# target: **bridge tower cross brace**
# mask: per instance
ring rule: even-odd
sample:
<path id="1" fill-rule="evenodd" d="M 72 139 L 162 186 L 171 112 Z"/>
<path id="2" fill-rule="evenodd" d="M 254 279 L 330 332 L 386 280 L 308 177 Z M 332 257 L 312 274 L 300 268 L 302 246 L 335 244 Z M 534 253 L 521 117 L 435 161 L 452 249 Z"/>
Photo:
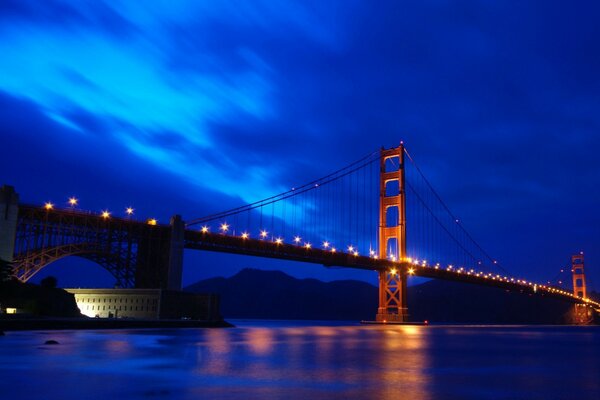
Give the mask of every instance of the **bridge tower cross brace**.
<path id="1" fill-rule="evenodd" d="M 381 150 L 380 165 L 379 242 L 378 257 L 382 259 L 388 259 L 388 249 L 391 240 L 396 239 L 397 255 L 399 261 L 404 261 L 406 257 L 406 220 L 405 187 L 404 146 L 401 142 L 399 147 Z M 406 287 L 407 273 L 405 268 L 392 269 L 379 272 L 379 305 L 375 321 L 384 322 L 395 321 L 404 323 L 407 319 L 407 308 Z M 397 192 L 388 196 L 388 184 L 397 182 Z M 397 220 L 388 221 L 388 211 L 393 208 L 397 208 L 397 213 L 390 213 L 390 217 L 397 215 Z M 388 171 L 387 165 L 393 166 Z"/>

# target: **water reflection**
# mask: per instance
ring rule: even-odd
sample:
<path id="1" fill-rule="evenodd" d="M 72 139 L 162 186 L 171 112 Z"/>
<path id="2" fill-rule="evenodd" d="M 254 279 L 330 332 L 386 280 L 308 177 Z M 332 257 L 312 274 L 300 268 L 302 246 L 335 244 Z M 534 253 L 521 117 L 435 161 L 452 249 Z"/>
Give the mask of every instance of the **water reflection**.
<path id="1" fill-rule="evenodd" d="M 246 331 L 245 335 L 245 339 L 252 353 L 259 356 L 265 356 L 271 353 L 275 344 L 274 330 L 266 328 L 256 328 L 251 330 Z"/>
<path id="2" fill-rule="evenodd" d="M 600 369 L 597 360 L 600 355 L 600 331 L 596 329 L 505 327 L 345 326 L 336 325 L 304 326 L 281 323 L 254 324 L 231 329 L 202 329 L 45 333 L 17 332 L 0 338 L 0 376 L 11 384 L 2 388 L 2 398 L 37 399 L 49 393 L 60 399 L 173 397 L 187 399 L 205 398 L 318 399 L 324 398 L 411 399 L 465 398 L 470 399 L 523 398 L 534 397 L 592 399 L 600 399 L 600 389 L 597 377 Z M 49 339 L 57 340 L 60 345 L 50 346 L 42 344 Z M 30 376 L 35 376 L 35 385 L 26 384 Z"/>
<path id="3" fill-rule="evenodd" d="M 399 392 L 407 394 L 407 398 L 429 399 L 431 396 L 427 389 L 430 383 L 426 371 L 429 366 L 427 349 L 428 331 L 427 327 L 415 326 L 396 326 L 392 328 L 384 328 L 384 338 L 380 351 L 378 353 L 382 367 L 382 384 L 376 397 L 382 399 L 398 399 Z"/>
<path id="4" fill-rule="evenodd" d="M 235 376 L 236 383 L 254 392 L 257 386 L 262 387 L 260 394 L 265 397 L 264 388 L 269 387 L 269 393 L 294 389 L 294 393 L 309 391 L 312 395 L 345 394 L 369 398 L 397 398 L 399 387 L 405 394 L 427 399 L 426 387 L 428 380 L 424 370 L 428 367 L 426 347 L 427 339 L 426 331 L 416 327 L 313 326 L 297 327 L 254 327 L 230 330 L 225 333 L 220 330 L 207 332 L 204 337 L 205 341 L 199 348 L 204 356 L 198 359 L 199 364 L 196 373 L 204 376 L 209 375 L 223 384 Z"/>
<path id="5" fill-rule="evenodd" d="M 199 374 L 205 374 L 218 376 L 227 374 L 230 370 L 230 353 L 233 345 L 230 330 L 222 329 L 212 329 L 202 333 L 206 342 L 198 344 L 197 351 L 198 356 L 197 359 L 198 365 L 195 371 Z"/>
<path id="6" fill-rule="evenodd" d="M 105 351 L 112 354 L 117 355 L 125 356 L 131 353 L 132 349 L 132 345 L 129 341 L 122 339 L 124 340 L 112 340 L 106 341 L 104 347 Z"/>

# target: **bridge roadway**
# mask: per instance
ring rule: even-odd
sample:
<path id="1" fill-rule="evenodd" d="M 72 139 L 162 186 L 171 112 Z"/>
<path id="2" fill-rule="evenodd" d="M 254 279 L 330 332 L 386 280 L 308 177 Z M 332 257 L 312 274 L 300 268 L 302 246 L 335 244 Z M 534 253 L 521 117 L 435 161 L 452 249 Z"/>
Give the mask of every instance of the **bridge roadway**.
<path id="1" fill-rule="evenodd" d="M 576 297 L 571 293 L 560 288 L 537 284 L 532 282 L 477 271 L 425 265 L 411 262 L 396 262 L 336 251 L 275 242 L 270 240 L 254 239 L 222 234 L 207 233 L 189 230 L 185 231 L 185 248 L 255 256 L 319 264 L 329 267 L 335 266 L 375 271 L 389 271 L 394 270 L 398 273 L 436 279 L 455 281 L 501 288 L 507 290 L 516 291 L 526 294 L 542 295 L 573 303 L 584 303 L 583 299 Z M 585 302 L 600 312 L 600 303 L 589 300 Z"/>
<path id="2" fill-rule="evenodd" d="M 582 299 L 563 289 L 544 285 L 539 285 L 532 282 L 477 271 L 419 264 L 411 262 L 396 262 L 367 256 L 350 254 L 344 252 L 296 245 L 219 233 L 212 233 L 186 229 L 184 233 L 184 248 L 220 252 L 320 264 L 329 267 L 335 266 L 375 271 L 388 271 L 395 270 L 400 273 L 428 278 L 448 280 L 494 287 L 530 294 L 542 295 L 573 303 L 586 303 L 600 313 L 600 303 Z M 83 231 L 77 233 L 76 241 L 80 243 L 90 239 L 85 232 L 91 228 L 96 234 L 99 230 L 128 232 L 127 236 L 149 232 L 152 237 L 168 238 L 171 233 L 171 226 L 164 224 L 151 225 L 143 221 L 137 221 L 126 218 L 106 217 L 97 214 L 72 210 L 45 210 L 41 207 L 30 205 L 19 205 L 19 214 L 38 221 L 39 227 L 67 225 L 68 234 L 73 235 L 73 227 L 82 227 Z M 65 232 L 59 229 L 53 231 L 53 235 L 65 238 Z M 98 236 L 91 236 L 96 241 Z M 27 255 L 18 254 L 22 257 Z"/>

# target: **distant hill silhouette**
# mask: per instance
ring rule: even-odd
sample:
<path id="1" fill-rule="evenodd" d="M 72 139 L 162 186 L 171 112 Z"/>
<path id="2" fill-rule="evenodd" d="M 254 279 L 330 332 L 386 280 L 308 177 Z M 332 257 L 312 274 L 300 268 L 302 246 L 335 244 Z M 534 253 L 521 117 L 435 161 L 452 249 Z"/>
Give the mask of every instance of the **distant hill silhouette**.
<path id="1" fill-rule="evenodd" d="M 187 287 L 187 291 L 217 293 L 221 295 L 221 312 L 225 318 L 355 320 L 373 320 L 377 309 L 378 289 L 366 282 L 351 280 L 324 282 L 314 279 L 296 279 L 282 272 L 245 269 L 230 278 L 213 278 L 200 281 Z M 550 324 L 567 322 L 572 305 L 559 300 L 506 291 L 502 289 L 452 282 L 434 280 L 408 288 L 409 311 L 411 320 L 444 323 L 479 323 Z"/>
<path id="2" fill-rule="evenodd" d="M 204 280 L 185 288 L 186 291 L 217 293 L 221 295 L 221 312 L 224 317 L 235 318 L 284 319 L 327 319 L 350 320 L 358 318 L 370 318 L 377 306 L 377 289 L 365 282 L 348 280 L 327 283 L 314 279 L 297 279 L 278 271 L 265 271 L 253 269 L 245 269 L 230 278 L 215 278 Z"/>

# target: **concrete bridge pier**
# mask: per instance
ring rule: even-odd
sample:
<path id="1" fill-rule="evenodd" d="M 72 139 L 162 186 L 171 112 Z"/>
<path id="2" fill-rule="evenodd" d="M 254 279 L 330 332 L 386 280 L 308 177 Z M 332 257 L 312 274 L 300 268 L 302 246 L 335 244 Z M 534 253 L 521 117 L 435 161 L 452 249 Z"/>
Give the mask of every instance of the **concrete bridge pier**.
<path id="1" fill-rule="evenodd" d="M 135 287 L 138 288 L 181 290 L 184 244 L 185 225 L 180 215 L 174 215 L 170 221 L 170 228 L 164 229 L 154 229 L 158 227 L 148 225 L 145 233 L 140 236 L 137 251 L 137 263 L 135 271 Z"/>
<path id="2" fill-rule="evenodd" d="M 169 247 L 168 269 L 167 282 L 167 289 L 172 290 L 181 290 L 182 282 L 182 277 L 183 259 L 185 239 L 185 224 L 180 215 L 175 215 L 170 219 L 171 231 L 171 237 Z"/>
<path id="3" fill-rule="evenodd" d="M 13 186 L 3 185 L 0 189 L 0 259 L 11 262 L 13 260 L 17 225 L 19 197 Z"/>

